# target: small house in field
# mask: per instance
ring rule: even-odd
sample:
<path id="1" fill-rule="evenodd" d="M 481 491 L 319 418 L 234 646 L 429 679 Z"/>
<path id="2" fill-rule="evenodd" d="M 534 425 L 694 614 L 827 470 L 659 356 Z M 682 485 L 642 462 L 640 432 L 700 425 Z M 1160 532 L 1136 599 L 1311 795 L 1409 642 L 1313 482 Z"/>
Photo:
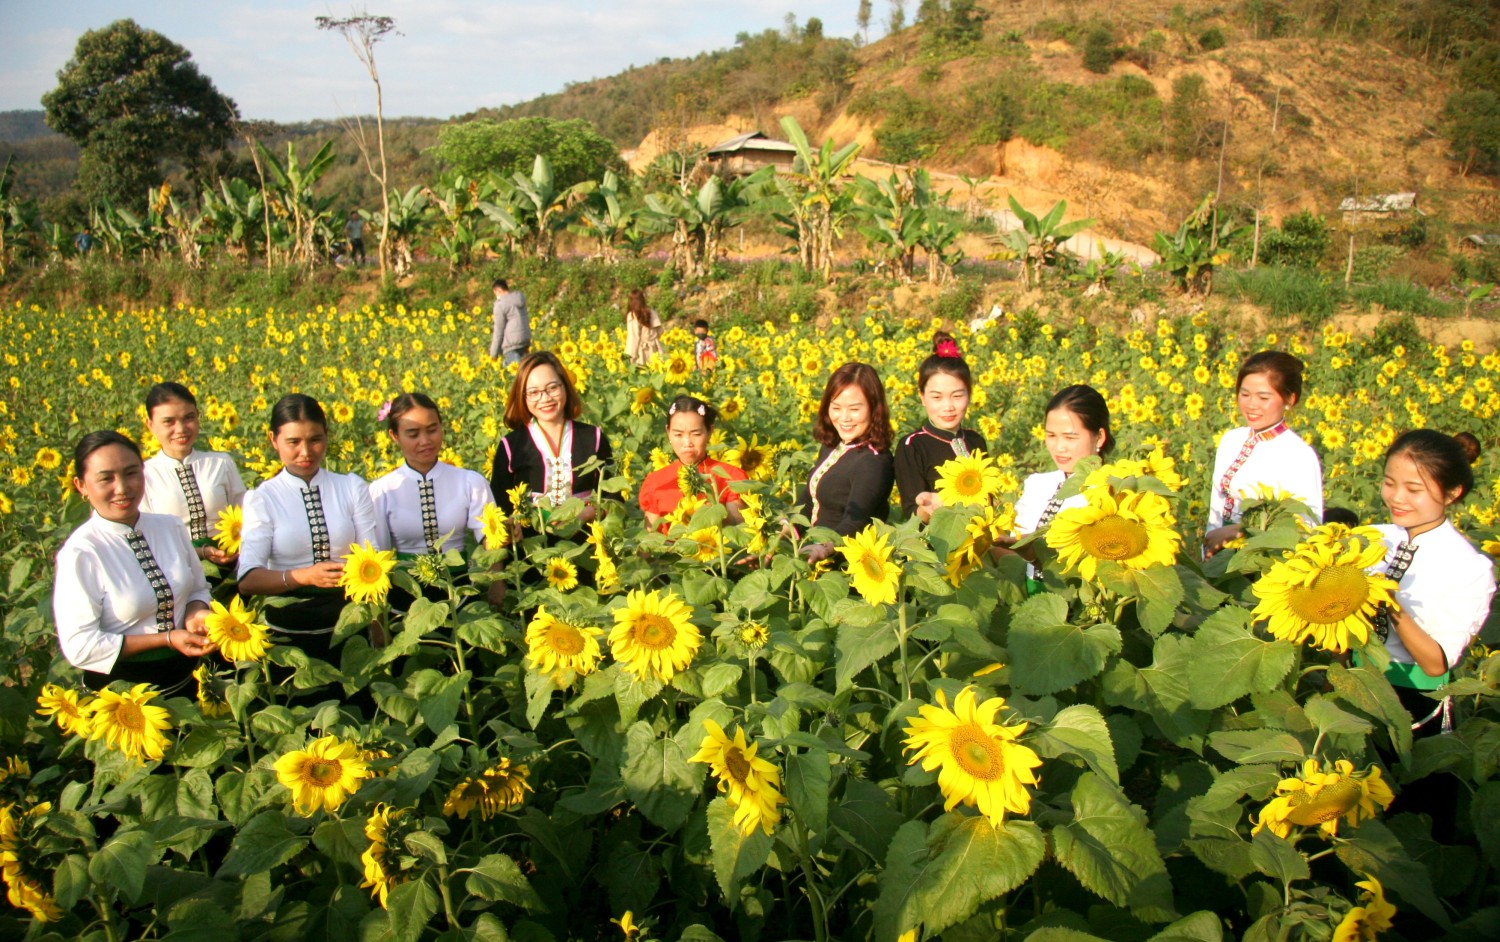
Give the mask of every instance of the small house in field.
<path id="1" fill-rule="evenodd" d="M 782 170 L 791 169 L 796 155 L 796 147 L 788 142 L 773 140 L 762 132 L 756 131 L 734 137 L 715 145 L 707 150 L 705 156 L 715 174 L 721 176 L 742 176 L 750 174 L 766 166 L 772 166 Z"/>
<path id="2" fill-rule="evenodd" d="M 1413 192 L 1377 195 L 1366 197 L 1352 197 L 1344 199 L 1339 206 L 1345 225 L 1355 225 L 1402 219 L 1417 211 L 1415 207 L 1417 194 Z"/>

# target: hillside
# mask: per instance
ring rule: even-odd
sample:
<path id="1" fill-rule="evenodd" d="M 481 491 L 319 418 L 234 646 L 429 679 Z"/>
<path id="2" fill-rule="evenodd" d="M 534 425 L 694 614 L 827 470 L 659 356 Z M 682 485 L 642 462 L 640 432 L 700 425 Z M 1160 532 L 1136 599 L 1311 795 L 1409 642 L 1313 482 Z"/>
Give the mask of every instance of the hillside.
<path id="1" fill-rule="evenodd" d="M 1013 190 L 1036 202 L 1066 198 L 1074 215 L 1095 217 L 1103 230 L 1138 242 L 1169 229 L 1207 193 L 1221 186 L 1225 203 L 1251 222 L 1258 210 L 1270 225 L 1303 208 L 1332 218 L 1344 197 L 1414 190 L 1420 210 L 1458 225 L 1492 224 L 1500 209 L 1493 179 L 1463 174 L 1438 129 L 1453 70 L 1445 65 L 1458 41 L 1496 34 L 1495 3 L 1447 4 L 1446 10 L 1472 13 L 1469 33 L 1452 35 L 1463 24 L 1423 22 L 1421 4 L 1302 4 L 1185 2 L 1164 11 L 1158 3 L 1078 1 L 1064 4 L 977 3 L 983 21 L 975 40 L 942 40 L 940 14 L 855 50 L 843 41 L 773 32 L 743 37 L 734 49 L 642 67 L 505 109 L 494 116 L 588 117 L 626 148 L 635 148 L 647 123 L 657 131 L 644 149 L 659 151 L 662 139 L 701 143 L 723 128 L 775 130 L 781 115 L 793 114 L 812 134 L 865 144 L 864 156 L 993 179 L 982 191 L 996 207 Z M 1101 72 L 1084 67 L 1093 45 L 1107 55 Z M 1411 37 L 1426 27 L 1425 47 Z"/>

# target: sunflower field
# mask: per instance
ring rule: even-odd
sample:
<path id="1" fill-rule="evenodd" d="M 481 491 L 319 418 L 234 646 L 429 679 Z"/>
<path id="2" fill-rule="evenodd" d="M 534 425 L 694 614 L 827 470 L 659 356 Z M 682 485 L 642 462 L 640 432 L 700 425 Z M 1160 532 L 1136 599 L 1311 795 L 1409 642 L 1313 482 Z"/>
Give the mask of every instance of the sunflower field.
<path id="1" fill-rule="evenodd" d="M 1500 410 L 1500 355 L 1340 334 L 1245 336 L 1201 316 L 1119 327 L 1021 314 L 958 338 L 977 378 L 969 420 L 990 442 L 987 455 L 944 482 L 952 498 L 930 523 L 874 524 L 811 565 L 783 526 L 817 453 L 809 430 L 826 375 L 848 359 L 878 367 L 900 430 L 920 421 L 915 369 L 940 324 L 875 306 L 819 325 L 788 321 L 721 332 L 717 371 L 696 373 L 686 330 L 666 332 L 667 355 L 638 370 L 622 358 L 622 331 L 538 320 L 536 343 L 558 351 L 615 448 L 598 522 L 538 521 L 503 499 L 471 555 L 399 563 L 362 550 L 331 663 L 310 659 L 219 586 L 215 630 L 233 643 L 199 668 L 197 697 L 162 697 L 146 686 L 87 694 L 55 649 L 50 557 L 88 509 L 70 490 L 66 456 L 83 432 L 113 426 L 151 448 L 141 401 L 152 382 L 177 379 L 197 391 L 205 447 L 237 455 L 249 483 L 276 472 L 264 425 L 272 402 L 290 390 L 318 397 L 332 419 L 329 465 L 374 479 L 400 461 L 375 416 L 396 392 L 424 390 L 444 409 L 448 461 L 487 471 L 511 374 L 484 356 L 489 312 L 459 309 L 47 311 L 16 306 L 0 312 L 6 383 L 0 395 L 0 866 L 7 892 L 0 937 L 39 940 L 779 940 L 1263 940 L 1474 939 L 1500 936 L 1500 661 L 1493 623 L 1454 676 L 1455 732 L 1414 742 L 1369 621 L 1390 586 L 1362 572 L 1372 549 L 1362 528 L 1310 527 L 1275 493 L 1249 505 L 1243 545 L 1199 562 L 1215 438 L 1238 423 L 1232 387 L 1239 361 L 1259 348 L 1285 348 L 1308 362 L 1308 395 L 1288 420 L 1323 455 L 1327 500 L 1377 524 L 1382 453 L 1401 428 L 1489 433 Z M 1038 565 L 988 551 L 1006 535 L 1024 476 L 1052 467 L 1041 442 L 1042 408 L 1056 387 L 1086 381 L 1107 395 L 1120 448 L 1112 464 L 1084 463 L 1067 485 L 1088 499 L 1025 543 Z M 633 497 L 646 473 L 668 462 L 664 405 L 683 391 L 721 406 L 713 451 L 749 472 L 741 525 L 716 504 L 684 506 L 665 534 L 647 528 Z M 1500 452 L 1490 447 L 1455 523 L 1492 553 L 1500 512 Z M 420 595 L 403 616 L 387 609 L 387 583 Z M 483 601 L 491 580 L 509 587 L 501 605 Z M 276 666 L 295 669 L 289 687 L 268 682 Z M 1414 802 L 1437 787 L 1452 801 Z"/>

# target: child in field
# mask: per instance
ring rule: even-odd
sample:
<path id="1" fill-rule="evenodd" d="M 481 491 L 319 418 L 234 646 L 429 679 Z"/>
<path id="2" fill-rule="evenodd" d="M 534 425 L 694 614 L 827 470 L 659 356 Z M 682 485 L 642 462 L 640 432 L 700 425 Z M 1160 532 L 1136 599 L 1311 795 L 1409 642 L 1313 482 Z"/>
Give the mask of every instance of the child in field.
<path id="1" fill-rule="evenodd" d="M 667 466 L 648 475 L 642 485 L 638 499 L 648 525 L 666 531 L 670 525 L 664 518 L 676 511 L 687 494 L 683 484 L 686 469 L 693 468 L 699 475 L 714 480 L 718 501 L 726 506 L 731 523 L 740 522 L 740 497 L 729 485 L 733 482 L 746 480 L 746 474 L 740 468 L 708 457 L 708 444 L 719 412 L 711 405 L 693 396 L 679 396 L 668 406 L 668 440 L 677 459 Z M 708 496 L 702 493 L 693 495 L 698 502 L 707 502 Z"/>
<path id="2" fill-rule="evenodd" d="M 698 319 L 694 324 L 693 331 L 696 338 L 695 347 L 695 357 L 697 368 L 701 371 L 706 372 L 715 368 L 719 360 L 714 339 L 710 336 L 708 322 L 704 319 Z"/>

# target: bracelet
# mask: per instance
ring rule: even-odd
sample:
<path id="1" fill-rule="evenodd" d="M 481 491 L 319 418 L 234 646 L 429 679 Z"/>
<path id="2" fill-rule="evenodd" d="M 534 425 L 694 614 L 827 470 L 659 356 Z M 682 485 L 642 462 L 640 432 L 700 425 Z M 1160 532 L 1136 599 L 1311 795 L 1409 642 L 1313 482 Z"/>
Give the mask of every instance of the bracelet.
<path id="1" fill-rule="evenodd" d="M 283 588 L 290 588 L 290 585 L 288 577 L 289 571 L 284 569 L 281 573 L 281 577 L 283 584 Z"/>
<path id="2" fill-rule="evenodd" d="M 172 642 L 172 634 L 176 629 L 174 628 L 170 628 L 167 633 L 167 646 L 171 649 L 175 651 L 175 647 Z"/>

